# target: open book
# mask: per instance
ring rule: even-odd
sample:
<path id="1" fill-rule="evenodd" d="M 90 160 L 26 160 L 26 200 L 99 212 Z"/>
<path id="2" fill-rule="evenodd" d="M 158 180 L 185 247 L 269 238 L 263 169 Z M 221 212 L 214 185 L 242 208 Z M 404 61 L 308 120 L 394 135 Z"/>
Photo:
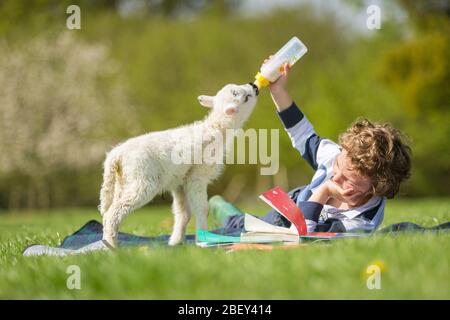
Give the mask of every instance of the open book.
<path id="1" fill-rule="evenodd" d="M 245 231 L 241 235 L 241 240 L 252 240 L 263 239 L 277 241 L 277 240 L 298 242 L 302 237 L 306 236 L 335 237 L 337 233 L 319 233 L 315 232 L 309 233 L 307 231 L 307 226 L 305 218 L 301 210 L 284 190 L 278 186 L 261 194 L 259 197 L 261 199 L 292 223 L 290 228 L 279 227 L 266 222 L 246 213 L 244 227 Z"/>
<path id="2" fill-rule="evenodd" d="M 300 238 L 294 224 L 292 224 L 290 228 L 286 228 L 273 225 L 262 220 L 249 214 L 245 214 L 244 222 L 244 226 L 245 232 L 241 232 L 241 242 L 257 242 L 264 241 L 271 242 L 275 241 L 292 242 L 299 242 Z"/>
<path id="3" fill-rule="evenodd" d="M 277 226 L 271 224 L 249 214 L 245 214 L 244 223 L 244 231 L 238 236 L 232 236 L 220 235 L 203 230 L 197 230 L 197 244 L 201 246 L 206 246 L 231 243 L 261 243 L 284 242 L 299 242 L 306 239 L 330 239 L 346 237 L 360 237 L 366 234 L 337 233 L 329 232 L 308 232 L 305 218 L 301 210 L 289 196 L 289 195 L 278 186 L 261 194 L 260 198 L 293 224 L 289 228 Z"/>

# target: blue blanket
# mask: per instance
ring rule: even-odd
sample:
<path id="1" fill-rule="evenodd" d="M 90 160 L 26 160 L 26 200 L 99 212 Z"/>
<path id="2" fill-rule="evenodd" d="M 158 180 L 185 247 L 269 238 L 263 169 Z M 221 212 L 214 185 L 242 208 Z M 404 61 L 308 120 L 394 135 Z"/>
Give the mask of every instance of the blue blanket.
<path id="1" fill-rule="evenodd" d="M 101 223 L 94 220 L 88 222 L 77 231 L 71 235 L 67 236 L 61 243 L 60 248 L 76 250 L 93 243 L 102 239 L 102 231 L 103 227 Z M 164 235 L 151 237 L 141 236 L 119 232 L 118 237 L 118 246 L 129 246 L 156 245 L 167 244 L 170 235 Z M 191 244 L 195 243 L 195 235 L 187 235 L 185 242 Z"/>
<path id="2" fill-rule="evenodd" d="M 63 256 L 71 254 L 76 254 L 108 249 L 108 246 L 102 240 L 102 224 L 95 220 L 91 220 L 74 233 L 68 236 L 64 239 L 59 247 L 51 247 L 43 245 L 33 245 L 26 248 L 23 254 L 27 256 L 38 255 L 50 255 Z M 119 232 L 118 239 L 118 244 L 120 247 L 133 246 L 163 246 L 167 245 L 170 235 L 163 235 L 150 237 L 142 236 Z M 428 228 L 409 222 L 403 222 L 388 226 L 376 232 L 376 234 L 381 234 L 403 232 L 407 231 L 420 232 L 433 232 L 448 231 L 450 228 L 450 222 Z M 234 237 L 239 237 L 241 230 L 233 229 L 217 229 L 204 234 L 215 235 L 220 235 Z M 195 244 L 195 235 L 191 234 L 185 237 L 185 244 L 190 245 Z"/>
<path id="3" fill-rule="evenodd" d="M 107 243 L 102 241 L 102 231 L 103 227 L 101 223 L 92 219 L 84 225 L 78 230 L 72 234 L 66 237 L 58 247 L 52 247 L 45 245 L 33 245 L 26 247 L 22 255 L 29 256 L 46 255 L 63 256 L 110 249 Z M 118 237 L 118 247 L 137 246 L 148 246 L 150 247 L 167 245 L 170 235 L 164 235 L 148 237 L 131 234 L 127 233 L 119 232 Z M 233 229 L 217 229 L 207 233 L 211 234 L 228 236 L 239 237 L 241 230 Z M 184 244 L 191 245 L 195 244 L 195 234 L 190 234 L 185 236 Z"/>

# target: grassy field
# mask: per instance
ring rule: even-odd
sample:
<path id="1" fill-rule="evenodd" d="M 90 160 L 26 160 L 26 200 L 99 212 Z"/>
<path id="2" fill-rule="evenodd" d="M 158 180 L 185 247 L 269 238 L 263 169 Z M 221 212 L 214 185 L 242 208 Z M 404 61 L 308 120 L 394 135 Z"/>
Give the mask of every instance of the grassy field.
<path id="1" fill-rule="evenodd" d="M 89 219 L 100 219 L 95 209 L 73 209 L 48 212 L 7 212 L 0 215 L 0 299 L 92 299 L 116 298 L 121 299 L 317 299 L 341 298 L 362 299 L 387 299 L 400 298 L 413 299 L 450 298 L 449 258 L 450 248 L 450 234 L 406 234 L 391 236 L 378 236 L 362 239 L 344 239 L 329 243 L 312 243 L 300 248 L 285 250 L 261 251 L 250 250 L 227 253 L 222 249 L 204 249 L 192 246 L 123 249 L 113 252 L 99 252 L 86 255 L 61 258 L 51 257 L 21 257 L 22 250 L 28 245 L 39 243 L 57 246 L 65 236 L 75 231 Z M 410 221 L 429 226 L 450 220 L 450 199 L 428 199 L 424 200 L 392 201 L 388 204 L 383 226 L 400 221 Z M 153 235 L 170 232 L 172 218 L 167 207 L 141 209 L 128 217 L 121 230 L 144 235 Z M 366 266 L 375 263 L 383 266 L 381 277 L 381 290 L 369 290 L 366 286 Z M 81 290 L 69 290 L 66 285 L 68 275 L 66 271 L 69 265 L 78 265 L 81 271 Z M 252 212 L 264 213 L 267 208 L 259 207 Z"/>

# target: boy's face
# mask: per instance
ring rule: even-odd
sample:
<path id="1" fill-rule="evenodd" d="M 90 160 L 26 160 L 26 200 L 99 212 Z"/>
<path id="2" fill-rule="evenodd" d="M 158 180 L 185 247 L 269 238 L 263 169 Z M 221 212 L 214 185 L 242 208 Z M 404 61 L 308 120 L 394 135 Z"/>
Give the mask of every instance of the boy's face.
<path id="1" fill-rule="evenodd" d="M 345 149 L 343 149 L 341 153 L 336 157 L 334 164 L 332 181 L 339 185 L 342 189 L 347 190 L 352 190 L 356 193 L 361 194 L 362 197 L 370 195 L 372 192 L 372 183 L 371 179 L 362 175 L 359 171 L 352 169 L 351 159 L 349 158 Z"/>

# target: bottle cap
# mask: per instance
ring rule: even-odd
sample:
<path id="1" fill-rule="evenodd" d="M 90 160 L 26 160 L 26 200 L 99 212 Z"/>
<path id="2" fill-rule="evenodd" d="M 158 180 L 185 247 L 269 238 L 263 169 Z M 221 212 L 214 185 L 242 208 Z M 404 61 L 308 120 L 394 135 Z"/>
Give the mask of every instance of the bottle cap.
<path id="1" fill-rule="evenodd" d="M 270 84 L 269 80 L 267 80 L 259 71 L 255 76 L 256 81 L 255 82 L 255 83 L 259 88 L 268 86 Z"/>

